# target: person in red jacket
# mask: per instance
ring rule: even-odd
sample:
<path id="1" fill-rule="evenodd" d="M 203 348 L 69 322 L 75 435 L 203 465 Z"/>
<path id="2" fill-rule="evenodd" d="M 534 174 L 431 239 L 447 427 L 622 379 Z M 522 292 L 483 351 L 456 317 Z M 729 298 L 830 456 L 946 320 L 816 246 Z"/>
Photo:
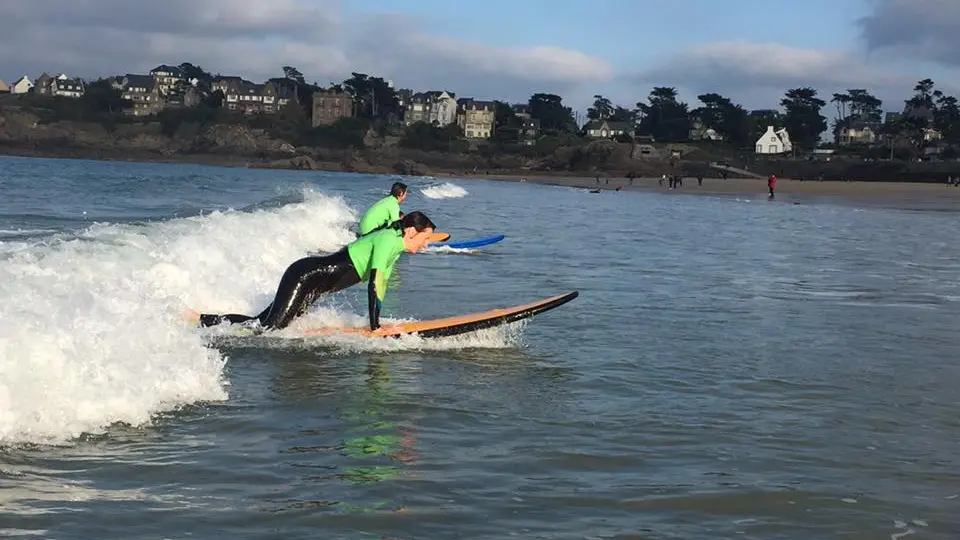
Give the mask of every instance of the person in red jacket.
<path id="1" fill-rule="evenodd" d="M 774 192 L 777 181 L 777 177 L 774 175 L 770 175 L 768 179 L 768 183 L 769 195 L 770 198 L 774 198 Z"/>

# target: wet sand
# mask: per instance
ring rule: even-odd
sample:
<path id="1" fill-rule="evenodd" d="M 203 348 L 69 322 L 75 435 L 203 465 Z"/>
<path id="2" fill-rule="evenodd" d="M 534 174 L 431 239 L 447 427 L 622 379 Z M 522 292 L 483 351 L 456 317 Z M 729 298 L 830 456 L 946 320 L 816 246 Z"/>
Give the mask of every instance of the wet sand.
<path id="1" fill-rule="evenodd" d="M 944 183 L 851 182 L 833 181 L 803 181 L 788 179 L 779 179 L 775 191 L 775 201 L 801 204 L 822 203 L 845 204 L 860 206 L 876 206 L 914 210 L 960 211 L 960 187 L 948 186 Z M 705 178 L 700 187 L 694 177 L 685 177 L 682 186 L 671 191 L 666 182 L 660 187 L 658 178 L 636 178 L 632 184 L 625 178 L 601 178 L 598 185 L 595 177 L 555 176 L 480 175 L 471 178 L 506 181 L 517 181 L 582 188 L 614 193 L 618 187 L 625 191 L 650 191 L 673 195 L 700 195 L 768 198 L 768 192 L 765 179 L 747 178 Z"/>

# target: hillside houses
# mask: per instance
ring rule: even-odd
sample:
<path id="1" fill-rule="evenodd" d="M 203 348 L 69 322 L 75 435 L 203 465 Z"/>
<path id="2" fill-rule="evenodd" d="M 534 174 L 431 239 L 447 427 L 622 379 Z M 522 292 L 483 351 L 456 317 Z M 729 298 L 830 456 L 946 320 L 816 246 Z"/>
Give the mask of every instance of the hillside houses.
<path id="1" fill-rule="evenodd" d="M 44 72 L 34 83 L 33 92 L 37 94 L 73 98 L 79 98 L 84 94 L 85 88 L 85 84 L 83 80 L 78 78 L 72 78 L 61 72 L 55 76 L 51 76 Z"/>
<path id="2" fill-rule="evenodd" d="M 407 126 L 418 122 L 422 122 L 441 127 L 454 123 L 456 119 L 457 112 L 456 93 L 442 91 L 415 92 L 411 97 L 404 112 L 404 122 Z"/>
<path id="3" fill-rule="evenodd" d="M 252 81 L 236 75 L 224 74 L 212 75 L 189 63 L 177 65 L 161 64 L 145 73 L 128 73 L 103 79 L 126 102 L 120 113 L 135 117 L 151 117 L 173 108 L 217 107 L 243 115 L 272 115 L 292 104 L 304 106 L 306 115 L 313 127 L 333 124 L 338 120 L 359 114 L 370 115 L 369 97 L 354 96 L 338 84 L 325 88 L 318 88 L 290 75 L 259 81 Z M 496 101 L 470 97 L 459 97 L 451 90 L 435 90 L 419 91 L 399 88 L 395 93 L 399 110 L 394 108 L 380 119 L 407 127 L 420 122 L 441 128 L 454 125 L 466 139 L 487 140 L 494 136 L 498 122 Z M 0 90 L 18 94 L 33 94 L 52 97 L 79 98 L 85 94 L 88 82 L 62 73 L 54 75 L 43 73 L 35 81 L 26 75 L 12 83 L 0 86 Z M 514 119 L 503 122 L 510 125 L 508 140 L 515 137 L 519 143 L 532 144 L 540 137 L 540 122 L 531 118 L 527 105 L 513 105 Z M 310 94 L 302 94 L 307 87 Z"/>
<path id="4" fill-rule="evenodd" d="M 85 93 L 85 83 L 82 79 L 70 77 L 63 73 L 54 76 L 44 73 L 33 82 L 28 76 L 24 75 L 11 85 L 5 86 L 7 91 L 14 94 L 24 94 L 31 93 L 43 95 L 73 98 L 80 98 Z"/>
<path id="5" fill-rule="evenodd" d="M 496 106 L 494 102 L 488 101 L 475 100 L 471 98 L 464 98 L 457 101 L 457 123 L 463 130 L 465 137 L 469 139 L 489 139 L 493 133 L 495 122 L 495 112 Z"/>
<path id="6" fill-rule="evenodd" d="M 160 65 L 150 71 L 149 74 L 158 90 L 163 95 L 169 95 L 175 87 L 184 79 L 182 70 L 178 67 L 165 65 Z"/>
<path id="7" fill-rule="evenodd" d="M 154 78 L 147 75 L 127 74 L 122 77 L 114 78 L 113 87 L 120 90 L 122 99 L 131 101 L 132 106 L 124 110 L 124 114 L 135 116 L 148 116 L 157 113 L 164 109 L 163 97 Z"/>
<path id="8" fill-rule="evenodd" d="M 314 93 L 312 100 L 312 127 L 331 124 L 342 118 L 353 116 L 353 98 L 345 92 L 333 90 L 322 90 Z"/>
<path id="9" fill-rule="evenodd" d="M 410 125 L 421 122 L 440 127 L 444 127 L 453 124 L 457 125 L 467 139 L 488 139 L 493 135 L 496 122 L 496 107 L 494 102 L 467 98 L 457 99 L 455 93 L 447 91 L 432 91 L 412 93 L 408 91 L 401 91 L 403 108 L 403 124 Z"/>
<path id="10" fill-rule="evenodd" d="M 234 77 L 227 81 L 218 81 L 217 88 L 224 93 L 222 106 L 230 110 L 249 115 L 258 114 L 272 114 L 277 112 L 292 101 L 295 93 L 289 85 L 272 82 L 267 82 L 263 84 L 258 84 L 243 80 L 237 81 Z"/>

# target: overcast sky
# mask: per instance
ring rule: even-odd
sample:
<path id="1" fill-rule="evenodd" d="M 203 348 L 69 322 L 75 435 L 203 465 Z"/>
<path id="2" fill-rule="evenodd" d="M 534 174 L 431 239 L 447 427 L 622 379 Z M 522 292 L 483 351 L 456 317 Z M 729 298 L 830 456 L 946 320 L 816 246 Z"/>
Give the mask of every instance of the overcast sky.
<path id="1" fill-rule="evenodd" d="M 447 89 L 463 97 L 524 101 L 535 91 L 560 93 L 570 105 L 583 111 L 599 92 L 628 107 L 644 99 L 653 86 L 675 86 L 688 102 L 703 92 L 718 91 L 751 108 L 774 108 L 788 87 L 816 86 L 828 102 L 833 91 L 865 87 L 885 101 L 885 110 L 899 110 L 917 80 L 930 76 L 943 89 L 960 92 L 960 0 L 593 0 L 486 0 L 482 2 L 423 0 L 168 0 L 157 2 L 113 0 L 0 0 L 0 36 L 0 78 L 11 83 L 25 73 L 34 78 L 44 71 L 88 78 L 125 73 L 145 73 L 160 63 L 194 62 L 210 72 L 242 76 L 255 81 L 282 74 L 282 65 L 297 66 L 310 82 L 325 84 L 346 78 L 352 70 L 392 79 L 397 86 L 420 90 Z"/>

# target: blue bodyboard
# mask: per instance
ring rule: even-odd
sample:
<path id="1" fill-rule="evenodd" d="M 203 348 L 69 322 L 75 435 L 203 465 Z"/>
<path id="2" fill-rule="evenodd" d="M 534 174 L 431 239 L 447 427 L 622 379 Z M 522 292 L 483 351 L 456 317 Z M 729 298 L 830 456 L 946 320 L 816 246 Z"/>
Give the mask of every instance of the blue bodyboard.
<path id="1" fill-rule="evenodd" d="M 506 236 L 502 234 L 479 239 L 454 242 L 438 243 L 437 246 L 447 246 L 447 247 L 460 249 L 467 248 L 473 248 L 485 246 L 499 242 L 503 240 Z"/>

